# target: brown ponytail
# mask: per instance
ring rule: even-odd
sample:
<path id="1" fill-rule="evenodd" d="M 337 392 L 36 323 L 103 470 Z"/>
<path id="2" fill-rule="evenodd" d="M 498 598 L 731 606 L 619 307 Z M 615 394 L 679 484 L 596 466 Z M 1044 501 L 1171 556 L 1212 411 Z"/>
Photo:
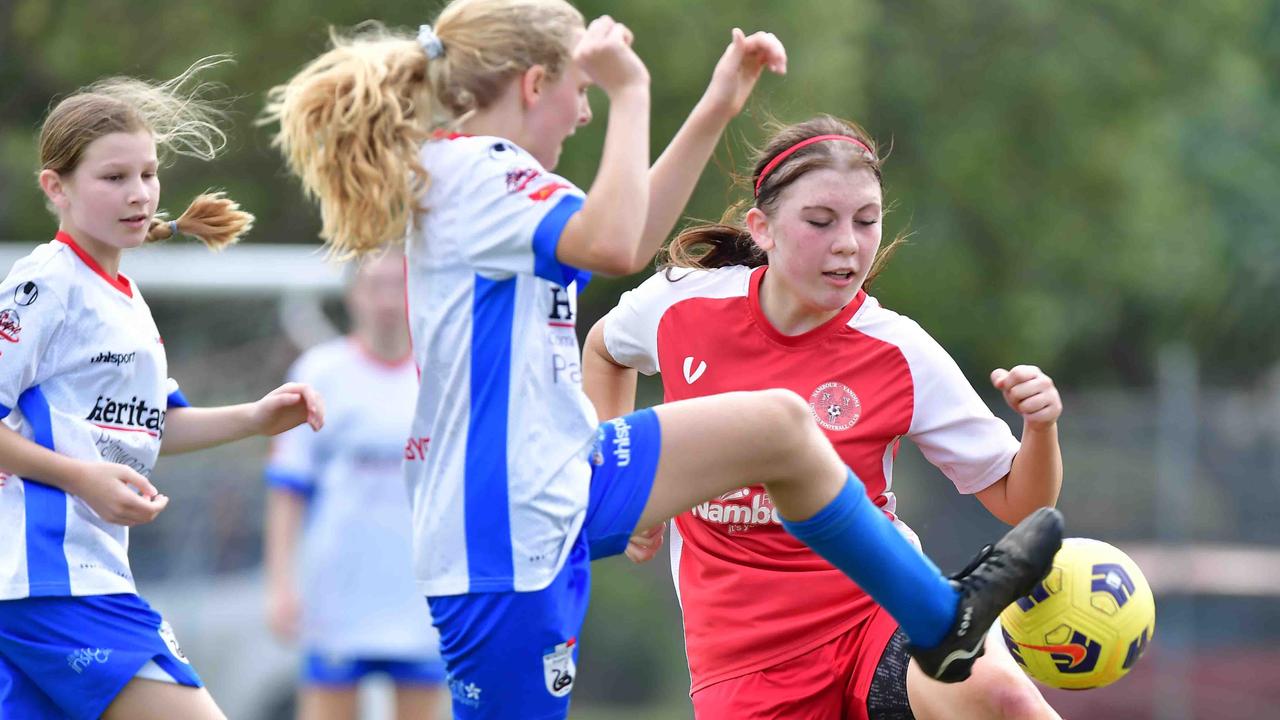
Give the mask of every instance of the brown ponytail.
<path id="1" fill-rule="evenodd" d="M 729 209 L 720 222 L 692 226 L 681 231 L 666 248 L 660 262 L 660 268 L 666 272 L 668 279 L 672 279 L 672 270 L 677 268 L 710 269 L 733 266 L 758 267 L 767 264 L 767 256 L 755 242 L 748 231 L 735 221 L 743 212 L 743 202 Z"/>
<path id="2" fill-rule="evenodd" d="M 254 215 L 240 209 L 239 205 L 221 192 L 212 192 L 197 196 L 175 222 L 178 233 L 197 238 L 212 250 L 220 250 L 235 242 L 252 228 Z M 171 222 L 159 216 L 152 220 L 146 242 L 153 242 L 172 238 Z"/>

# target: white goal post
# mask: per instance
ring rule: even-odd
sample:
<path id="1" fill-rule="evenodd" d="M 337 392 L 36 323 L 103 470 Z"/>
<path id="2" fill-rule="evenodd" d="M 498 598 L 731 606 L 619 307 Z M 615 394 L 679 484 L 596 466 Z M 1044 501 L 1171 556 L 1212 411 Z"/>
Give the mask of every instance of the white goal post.
<path id="1" fill-rule="evenodd" d="M 204 298 L 260 296 L 264 299 L 276 298 L 283 331 L 297 348 L 304 349 L 336 335 L 337 331 L 321 309 L 322 300 L 341 293 L 344 284 L 342 264 L 326 260 L 324 250 L 316 245 L 244 243 L 216 253 L 197 243 L 166 243 L 146 246 L 123 254 L 120 271 L 137 283 L 146 297 L 155 299 L 165 297 Z M 36 243 L 0 242 L 0 265 L 6 275 L 14 262 L 31 252 Z"/>

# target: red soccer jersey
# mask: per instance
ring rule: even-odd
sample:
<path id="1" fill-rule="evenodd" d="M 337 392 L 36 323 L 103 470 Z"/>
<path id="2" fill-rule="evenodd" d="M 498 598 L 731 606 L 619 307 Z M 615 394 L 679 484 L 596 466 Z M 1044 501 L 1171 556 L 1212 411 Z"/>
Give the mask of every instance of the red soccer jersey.
<path id="1" fill-rule="evenodd" d="M 604 342 L 614 360 L 648 374 L 662 372 L 667 402 L 730 391 L 787 388 L 808 399 L 814 417 L 843 459 L 863 481 L 870 497 L 913 542 L 915 534 L 896 518 L 891 474 L 899 439 L 906 435 L 964 494 L 980 491 L 1008 473 L 1019 444 L 1005 423 L 993 416 L 946 352 L 916 322 L 883 308 L 863 291 L 836 317 L 801 336 L 784 336 L 765 319 L 757 297 L 766 268 L 729 267 L 710 271 L 676 271 L 672 281 L 661 272 L 624 296 L 606 319 Z M 875 603 L 843 574 L 784 531 L 762 485 L 731 492 L 680 515 L 674 523 L 671 545 L 672 569 L 682 610 L 693 690 L 793 658 L 836 637 L 868 617 Z"/>

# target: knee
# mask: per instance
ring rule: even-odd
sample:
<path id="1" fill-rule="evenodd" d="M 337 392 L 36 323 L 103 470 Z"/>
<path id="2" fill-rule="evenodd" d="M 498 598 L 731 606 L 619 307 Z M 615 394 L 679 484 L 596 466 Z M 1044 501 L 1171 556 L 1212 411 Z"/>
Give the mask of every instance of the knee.
<path id="1" fill-rule="evenodd" d="M 1005 720 L 1035 720 L 1046 717 L 1046 704 L 1039 692 L 1022 671 L 1014 667 L 1000 666 L 996 668 L 988 668 L 989 672 L 983 678 L 983 693 L 985 697 L 985 703 L 990 709 L 990 717 Z"/>
<path id="2" fill-rule="evenodd" d="M 818 434 L 813 422 L 808 404 L 795 392 L 785 389 L 767 389 L 758 393 L 767 425 L 779 435 L 788 437 L 794 441 L 800 441 L 812 435 Z"/>
<path id="3" fill-rule="evenodd" d="M 813 473 L 811 466 L 822 457 L 820 445 L 829 445 L 825 437 L 814 422 L 808 404 L 796 393 L 783 389 L 770 389 L 754 393 L 756 419 L 762 431 L 757 448 L 764 454 L 762 468 L 771 477 Z"/>

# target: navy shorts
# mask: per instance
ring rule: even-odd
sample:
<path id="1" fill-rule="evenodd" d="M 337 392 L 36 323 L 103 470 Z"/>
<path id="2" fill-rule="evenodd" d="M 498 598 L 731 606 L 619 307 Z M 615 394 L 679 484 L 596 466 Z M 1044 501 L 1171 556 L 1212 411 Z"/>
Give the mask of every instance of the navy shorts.
<path id="1" fill-rule="evenodd" d="M 484 720 L 519 717 L 523 720 L 560 720 L 568 716 L 569 698 L 577 673 L 578 635 L 585 617 L 590 587 L 590 560 L 623 553 L 648 500 L 660 456 L 661 430 L 656 413 L 647 409 L 601 424 L 591 459 L 592 471 L 589 501 L 584 524 L 561 571 L 547 588 L 532 592 L 494 592 L 429 598 L 430 610 L 441 637 L 441 652 L 447 665 L 454 717 L 458 720 Z M 628 452 L 614 452 L 624 446 Z"/>
<path id="2" fill-rule="evenodd" d="M 150 660 L 177 683 L 200 688 L 202 683 L 181 650 L 168 623 L 142 599 L 133 593 L 74 597 L 40 597 L 0 601 L 0 718 L 91 720 L 100 716 L 125 686 Z"/>
<path id="3" fill-rule="evenodd" d="M 353 687 L 368 675 L 381 674 L 387 676 L 397 685 L 439 686 L 443 684 L 445 676 L 444 661 L 439 658 L 432 658 L 415 660 L 355 657 L 335 657 L 315 652 L 306 654 L 303 667 L 302 684 L 311 687 Z"/>

